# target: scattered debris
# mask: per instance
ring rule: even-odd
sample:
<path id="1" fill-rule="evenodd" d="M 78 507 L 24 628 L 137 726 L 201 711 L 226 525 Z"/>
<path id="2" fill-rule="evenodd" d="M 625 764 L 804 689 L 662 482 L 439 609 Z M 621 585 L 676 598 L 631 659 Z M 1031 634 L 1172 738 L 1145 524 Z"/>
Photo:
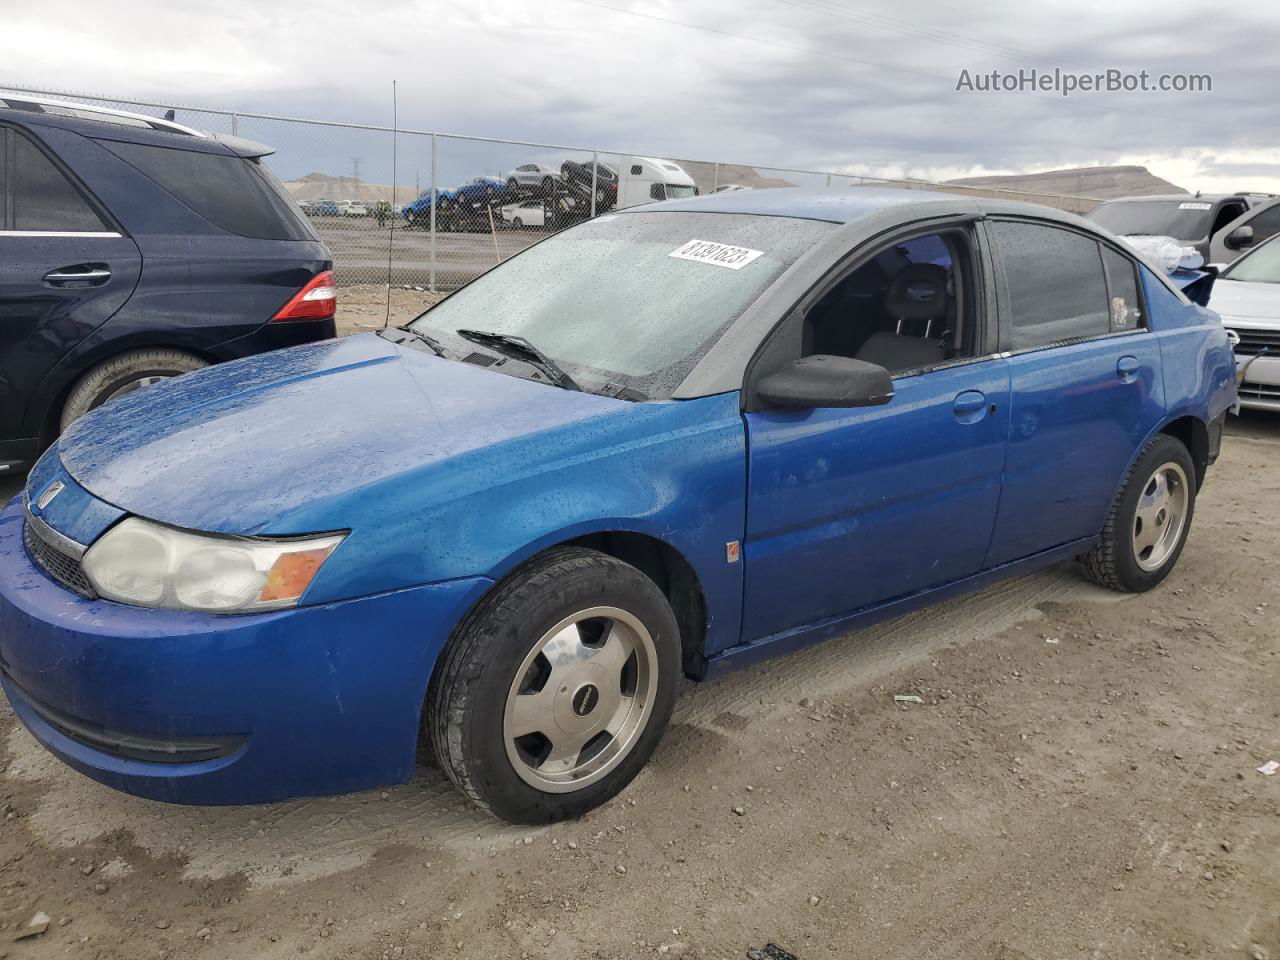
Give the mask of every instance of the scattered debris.
<path id="1" fill-rule="evenodd" d="M 49 915 L 41 911 L 35 914 L 24 927 L 20 928 L 13 938 L 14 942 L 44 934 L 49 927 L 51 920 Z"/>
<path id="2" fill-rule="evenodd" d="M 1271 760 L 1256 769 L 1258 772 L 1266 776 L 1273 776 L 1280 768 L 1280 763 L 1275 760 Z"/>
<path id="3" fill-rule="evenodd" d="M 1249 953 L 1251 960 L 1270 960 L 1270 956 L 1269 951 L 1258 943 L 1251 943 Z"/>
<path id="4" fill-rule="evenodd" d="M 749 947 L 746 953 L 748 960 L 799 960 L 795 955 L 772 943 L 768 943 L 765 947 L 758 949 Z"/>
<path id="5" fill-rule="evenodd" d="M 899 694 L 894 696 L 894 701 L 897 702 L 924 703 L 923 699 L 916 695 L 905 695 Z"/>
<path id="6" fill-rule="evenodd" d="M 734 814 L 740 817 L 745 816 L 746 812 L 744 806 L 739 805 L 732 808 Z"/>
<path id="7" fill-rule="evenodd" d="M 622 864 L 617 864 L 615 867 L 615 871 L 618 875 L 623 876 L 627 874 L 627 868 Z"/>
<path id="8" fill-rule="evenodd" d="M 170 921 L 166 919 L 157 919 L 154 924 L 155 928 L 162 930 L 168 929 L 171 925 Z"/>
<path id="9" fill-rule="evenodd" d="M 821 901 L 820 897 L 816 895 L 809 895 L 808 902 L 811 907 L 815 907 L 819 905 Z"/>

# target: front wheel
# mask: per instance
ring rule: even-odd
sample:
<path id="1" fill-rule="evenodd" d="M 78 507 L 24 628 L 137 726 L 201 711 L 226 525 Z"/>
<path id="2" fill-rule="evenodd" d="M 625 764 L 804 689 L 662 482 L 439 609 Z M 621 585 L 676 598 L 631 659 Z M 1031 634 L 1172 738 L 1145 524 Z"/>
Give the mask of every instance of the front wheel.
<path id="1" fill-rule="evenodd" d="M 426 710 L 428 731 L 443 769 L 468 796 L 503 819 L 536 825 L 579 816 L 615 796 L 638 774 L 660 741 L 672 713 L 681 658 L 678 631 L 671 608 L 655 583 L 631 565 L 596 551 L 560 547 L 541 556 L 504 580 L 458 627 L 433 677 Z"/>
<path id="2" fill-rule="evenodd" d="M 1100 543 L 1081 558 L 1086 574 L 1097 583 L 1122 592 L 1143 592 L 1159 584 L 1173 569 L 1183 549 L 1193 519 L 1196 491 L 1196 473 L 1191 457 L 1185 446 L 1174 437 L 1160 433 L 1148 443 L 1135 462 L 1108 515 Z"/>

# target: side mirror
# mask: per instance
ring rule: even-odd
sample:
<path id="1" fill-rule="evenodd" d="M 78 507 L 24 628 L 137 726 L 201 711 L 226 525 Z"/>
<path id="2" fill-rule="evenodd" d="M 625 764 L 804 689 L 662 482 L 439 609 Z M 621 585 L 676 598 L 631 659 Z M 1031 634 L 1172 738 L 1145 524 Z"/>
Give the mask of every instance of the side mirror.
<path id="1" fill-rule="evenodd" d="M 789 408 L 832 408 L 869 406 L 886 404 L 893 398 L 894 390 L 889 371 L 883 367 L 853 358 L 828 355 L 813 355 L 790 362 L 777 371 L 763 378 L 759 383 L 758 394 L 769 406 Z"/>
<path id="2" fill-rule="evenodd" d="M 1240 249 L 1254 245 L 1254 231 L 1252 226 L 1248 225 L 1242 225 L 1231 231 L 1224 240 L 1224 244 L 1231 249 Z"/>

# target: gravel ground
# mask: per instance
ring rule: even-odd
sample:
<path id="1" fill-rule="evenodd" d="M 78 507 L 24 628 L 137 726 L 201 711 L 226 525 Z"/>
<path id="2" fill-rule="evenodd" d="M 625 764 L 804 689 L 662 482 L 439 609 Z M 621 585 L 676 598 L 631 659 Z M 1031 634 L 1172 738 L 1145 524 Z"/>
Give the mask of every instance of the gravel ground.
<path id="1" fill-rule="evenodd" d="M 865 630 L 709 685 L 686 684 L 673 726 L 651 765 L 619 799 L 581 821 L 533 830 L 497 823 L 461 801 L 438 770 L 424 765 L 412 783 L 382 791 L 258 807 L 186 808 L 135 800 L 98 786 L 49 758 L 4 708 L 0 718 L 0 957 L 179 958 L 523 958 L 744 957 L 746 948 L 774 941 L 800 957 L 1022 960 L 1060 958 L 1280 957 L 1280 780 L 1255 769 L 1280 753 L 1280 511 L 1280 418 L 1248 416 L 1237 422 L 1201 496 L 1189 543 L 1175 574 L 1152 594 L 1121 597 L 1086 584 L 1069 564 Z M 51 920 L 46 933 L 10 943 L 38 912 Z M 898 693 L 918 695 L 923 703 L 894 703 Z"/>

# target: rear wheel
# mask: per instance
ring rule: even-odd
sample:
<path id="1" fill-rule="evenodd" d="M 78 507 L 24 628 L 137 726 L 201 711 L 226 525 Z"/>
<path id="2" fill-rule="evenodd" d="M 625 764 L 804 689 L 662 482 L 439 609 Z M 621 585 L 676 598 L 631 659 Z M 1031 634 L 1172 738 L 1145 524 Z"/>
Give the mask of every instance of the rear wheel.
<path id="1" fill-rule="evenodd" d="M 1098 546 L 1081 558 L 1086 574 L 1101 585 L 1125 592 L 1142 592 L 1156 586 L 1172 571 L 1184 546 L 1193 519 L 1196 491 L 1195 468 L 1187 448 L 1175 438 L 1161 433 L 1150 441 L 1136 460 L 1110 511 Z"/>
<path id="2" fill-rule="evenodd" d="M 523 220 L 519 217 L 515 217 L 512 222 L 512 226 L 517 229 L 523 228 Z"/>
<path id="3" fill-rule="evenodd" d="M 501 818 L 524 823 L 546 823 L 581 815 L 613 797 L 636 776 L 660 741 L 672 711 L 680 665 L 680 644 L 674 616 L 660 589 L 639 570 L 610 556 L 586 549 L 560 548 L 543 555 L 502 582 L 459 626 L 433 678 L 426 711 L 428 729 L 442 767 L 466 794 Z"/>
<path id="4" fill-rule="evenodd" d="M 207 366 L 206 361 L 187 353 L 175 350 L 156 348 L 130 351 L 105 361 L 84 374 L 72 390 L 64 404 L 60 420 L 60 429 L 64 431 L 79 417 L 109 401 L 155 383 Z"/>

